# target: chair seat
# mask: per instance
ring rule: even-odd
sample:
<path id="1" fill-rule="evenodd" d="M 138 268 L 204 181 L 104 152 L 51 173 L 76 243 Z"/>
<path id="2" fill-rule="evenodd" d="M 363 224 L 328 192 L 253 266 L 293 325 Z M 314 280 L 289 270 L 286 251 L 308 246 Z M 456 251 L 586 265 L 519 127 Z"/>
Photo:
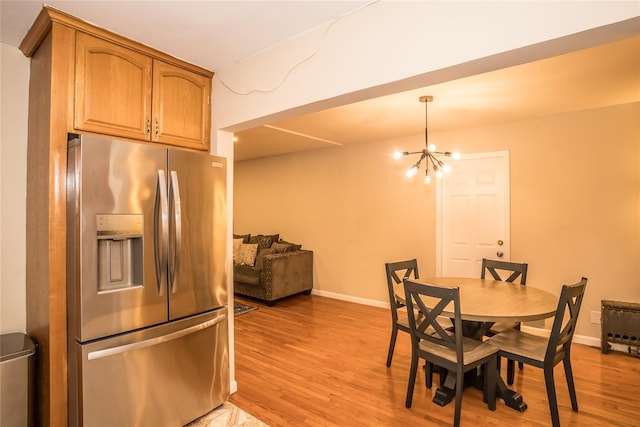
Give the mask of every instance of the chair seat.
<path id="1" fill-rule="evenodd" d="M 540 363 L 541 365 L 544 361 L 545 355 L 549 343 L 549 339 L 513 329 L 509 329 L 492 337 L 485 342 L 498 348 L 503 352 L 519 355 Z"/>
<path id="2" fill-rule="evenodd" d="M 492 336 L 505 331 L 515 328 L 518 324 L 515 322 L 498 322 L 493 325 L 490 329 L 489 333 L 486 335 Z"/>
<path id="3" fill-rule="evenodd" d="M 403 326 L 408 329 L 410 327 L 409 323 L 408 318 L 404 317 L 400 318 L 399 317 L 397 323 L 399 326 Z"/>
<path id="4" fill-rule="evenodd" d="M 453 325 L 449 319 L 442 316 L 438 316 L 440 321 L 440 324 L 447 330 L 453 330 Z M 410 327 L 409 322 L 407 317 L 398 317 L 397 323 L 399 326 L 403 326 L 407 328 L 409 328 Z M 422 314 L 417 312 L 416 316 L 418 323 L 423 318 Z M 430 330 L 433 331 L 432 327 Z"/>
<path id="5" fill-rule="evenodd" d="M 463 336 L 462 340 L 463 350 L 463 365 L 468 365 L 498 352 L 498 348 L 483 342 L 469 338 Z M 442 358 L 455 364 L 457 360 L 455 350 L 426 341 L 420 341 L 419 345 L 421 350 Z"/>
<path id="6" fill-rule="evenodd" d="M 404 327 L 408 329 L 410 329 L 408 318 L 398 318 L 398 319 L 397 323 L 399 327 Z M 435 332 L 435 331 L 431 326 L 427 327 L 425 334 L 426 333 L 432 336 Z M 415 317 L 421 317 L 421 314 L 419 314 Z"/>

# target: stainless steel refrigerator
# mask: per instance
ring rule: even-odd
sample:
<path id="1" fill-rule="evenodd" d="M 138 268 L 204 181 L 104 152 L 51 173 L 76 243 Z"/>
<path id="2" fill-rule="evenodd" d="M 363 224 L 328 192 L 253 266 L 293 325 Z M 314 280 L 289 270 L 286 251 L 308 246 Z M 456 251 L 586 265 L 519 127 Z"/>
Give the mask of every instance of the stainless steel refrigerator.
<path id="1" fill-rule="evenodd" d="M 226 159 L 205 154 L 83 135 L 70 140 L 68 147 L 67 202 L 68 255 L 67 259 L 68 325 L 69 424 L 89 426 L 181 426 L 221 405 L 229 397 L 229 376 L 225 256 L 226 250 Z"/>

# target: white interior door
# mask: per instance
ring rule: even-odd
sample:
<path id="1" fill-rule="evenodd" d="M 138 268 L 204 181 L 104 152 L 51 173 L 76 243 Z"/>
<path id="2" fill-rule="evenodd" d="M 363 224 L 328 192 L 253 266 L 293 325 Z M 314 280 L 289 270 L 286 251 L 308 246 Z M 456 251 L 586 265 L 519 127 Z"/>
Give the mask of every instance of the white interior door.
<path id="1" fill-rule="evenodd" d="M 509 171 L 509 153 L 505 151 L 466 155 L 462 158 L 451 163 L 452 171 L 447 177 L 438 182 L 436 272 L 438 276 L 463 277 L 479 277 L 482 257 L 510 261 Z"/>

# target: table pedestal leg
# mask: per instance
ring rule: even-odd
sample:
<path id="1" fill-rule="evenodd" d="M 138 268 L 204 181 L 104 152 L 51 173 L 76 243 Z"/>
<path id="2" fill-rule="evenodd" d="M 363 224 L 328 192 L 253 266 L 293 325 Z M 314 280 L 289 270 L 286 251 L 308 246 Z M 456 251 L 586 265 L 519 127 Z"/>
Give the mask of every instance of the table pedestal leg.
<path id="1" fill-rule="evenodd" d="M 455 395 L 456 373 L 453 371 L 447 371 L 445 379 L 441 386 L 437 389 L 434 396 L 432 401 L 440 406 L 444 406 L 452 401 Z"/>
<path id="2" fill-rule="evenodd" d="M 516 410 L 520 412 L 524 412 L 528 406 L 523 400 L 522 395 L 515 391 L 508 389 L 502 377 L 498 375 L 496 387 L 496 397 L 504 400 L 506 406 Z M 447 371 L 445 381 L 436 391 L 432 401 L 440 406 L 444 406 L 451 402 L 455 397 L 456 371 Z M 474 386 L 482 391 L 483 385 L 483 381 L 481 376 L 477 376 L 475 371 L 470 371 L 465 374 L 465 386 Z"/>
<path id="3" fill-rule="evenodd" d="M 441 386 L 436 391 L 432 401 L 440 406 L 444 406 L 452 401 L 455 396 L 456 379 L 457 375 L 455 371 L 446 371 L 445 379 Z M 472 370 L 464 373 L 464 388 L 471 386 L 481 389 L 483 388 L 482 378 L 478 377 L 476 370 Z"/>
<path id="4" fill-rule="evenodd" d="M 523 397 L 518 392 L 508 389 L 501 376 L 498 376 L 497 383 L 496 397 L 504 399 L 505 405 L 520 412 L 524 412 L 527 408 L 527 404 L 523 401 Z"/>

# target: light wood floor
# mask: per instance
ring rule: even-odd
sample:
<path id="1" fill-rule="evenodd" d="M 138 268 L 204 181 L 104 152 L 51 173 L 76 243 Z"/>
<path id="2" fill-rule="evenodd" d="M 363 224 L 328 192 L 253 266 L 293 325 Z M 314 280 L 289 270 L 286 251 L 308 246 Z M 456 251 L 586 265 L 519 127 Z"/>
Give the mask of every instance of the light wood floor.
<path id="1" fill-rule="evenodd" d="M 385 426 L 452 425 L 454 404 L 441 407 L 431 402 L 433 391 L 424 387 L 424 371 L 419 369 L 412 409 L 404 407 L 410 357 L 410 340 L 407 334 L 399 332 L 391 368 L 385 366 L 390 330 L 390 315 L 387 310 L 322 297 L 300 295 L 281 301 L 272 308 L 250 300 L 240 300 L 252 305 L 258 305 L 260 309 L 235 317 L 235 357 L 238 391 L 230 397 L 231 402 L 271 426 Z M 562 364 L 556 367 L 555 374 L 561 424 L 567 426 L 640 426 L 640 360 L 618 351 L 603 356 L 598 348 L 575 344 L 572 348 L 572 362 L 580 412 L 572 412 Z M 513 388 L 524 396 L 529 408 L 522 414 L 507 407 L 499 400 L 495 412 L 487 410 L 479 390 L 465 389 L 462 403 L 462 426 L 542 426 L 551 425 L 542 370 L 526 365 L 523 371 L 517 371 Z"/>

